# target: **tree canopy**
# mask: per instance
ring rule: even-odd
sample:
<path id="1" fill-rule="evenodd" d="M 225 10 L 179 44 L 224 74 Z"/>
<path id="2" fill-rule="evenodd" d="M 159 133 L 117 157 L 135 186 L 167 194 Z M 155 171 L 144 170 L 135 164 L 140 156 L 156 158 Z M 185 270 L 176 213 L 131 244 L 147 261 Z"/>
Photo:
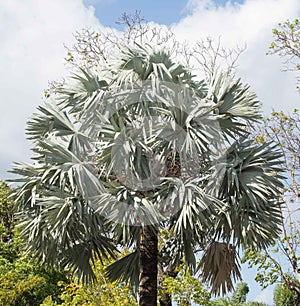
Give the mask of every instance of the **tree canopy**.
<path id="1" fill-rule="evenodd" d="M 268 54 L 276 54 L 284 59 L 284 69 L 291 71 L 300 71 L 300 65 L 299 61 L 300 57 L 300 23 L 298 19 L 292 20 L 294 21 L 287 20 L 283 23 L 279 23 L 277 28 L 273 29 L 273 33 L 274 41 L 270 44 Z M 299 84 L 299 77 L 296 78 Z M 297 86 L 297 87 L 299 91 L 299 86 Z"/>

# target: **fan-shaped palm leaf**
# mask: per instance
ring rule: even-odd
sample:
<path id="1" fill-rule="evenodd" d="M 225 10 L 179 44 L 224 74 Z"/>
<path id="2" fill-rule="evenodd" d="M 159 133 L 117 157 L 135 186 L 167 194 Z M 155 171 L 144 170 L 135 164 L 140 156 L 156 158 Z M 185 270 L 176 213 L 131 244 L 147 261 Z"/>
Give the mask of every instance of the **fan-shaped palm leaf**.
<path id="1" fill-rule="evenodd" d="M 249 90 L 249 85 L 243 85 L 239 79 L 235 79 L 231 76 L 225 73 L 218 73 L 213 77 L 212 82 L 208 96 L 216 105 L 217 109 L 216 114 L 220 116 L 219 119 L 220 124 L 225 133 L 234 138 L 236 134 L 241 136 L 245 134 L 245 130 L 244 125 L 241 119 L 248 121 L 256 121 L 261 118 L 261 106 L 255 94 Z"/>
<path id="2" fill-rule="evenodd" d="M 111 281 L 119 281 L 130 282 L 132 286 L 136 289 L 138 288 L 139 280 L 139 252 L 140 251 L 136 250 L 135 251 L 123 257 L 107 267 L 106 271 L 107 275 Z"/>
<path id="3" fill-rule="evenodd" d="M 212 169 L 212 179 L 208 185 L 208 190 L 224 201 L 225 204 L 220 212 L 220 218 L 216 222 L 216 227 L 218 234 L 229 239 L 232 235 L 239 245 L 255 245 L 259 247 L 264 247 L 272 242 L 273 238 L 278 234 L 280 225 L 282 220 L 280 204 L 278 197 L 283 186 L 280 180 L 283 177 L 278 174 L 282 171 L 279 166 L 281 162 L 280 159 L 281 155 L 275 147 L 268 144 L 261 146 L 254 144 L 252 140 L 241 139 L 232 144 L 232 145 L 225 154 L 224 163 L 216 164 Z"/>

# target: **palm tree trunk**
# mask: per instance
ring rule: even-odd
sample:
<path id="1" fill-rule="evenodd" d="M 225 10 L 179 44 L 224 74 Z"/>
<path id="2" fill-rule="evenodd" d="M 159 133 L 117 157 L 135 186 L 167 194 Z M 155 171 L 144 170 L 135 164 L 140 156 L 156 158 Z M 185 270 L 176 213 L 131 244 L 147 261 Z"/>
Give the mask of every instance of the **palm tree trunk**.
<path id="1" fill-rule="evenodd" d="M 158 263 L 158 245 L 157 230 L 153 227 L 147 226 L 145 227 L 141 227 L 140 232 L 140 270 L 139 293 L 139 306 L 157 306 L 157 277 L 158 271 L 157 267 Z"/>
<path id="2" fill-rule="evenodd" d="M 295 306 L 300 306 L 300 295 L 298 292 L 297 295 L 297 299 L 295 303 Z"/>

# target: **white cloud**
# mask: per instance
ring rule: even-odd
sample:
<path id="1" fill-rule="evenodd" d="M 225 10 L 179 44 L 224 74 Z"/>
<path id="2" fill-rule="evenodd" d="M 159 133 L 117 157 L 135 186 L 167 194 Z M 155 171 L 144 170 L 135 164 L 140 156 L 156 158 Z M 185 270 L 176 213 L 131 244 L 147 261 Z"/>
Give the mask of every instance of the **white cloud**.
<path id="1" fill-rule="evenodd" d="M 295 87 L 295 75 L 292 73 L 287 73 L 281 72 L 282 66 L 282 60 L 275 55 L 267 57 L 266 53 L 272 40 L 272 29 L 278 25 L 278 23 L 288 19 L 292 20 L 300 15 L 300 1 L 296 0 L 247 0 L 242 4 L 232 1 L 223 6 L 216 6 L 212 0 L 193 0 L 188 3 L 192 9 L 192 13 L 174 26 L 174 31 L 180 39 L 194 42 L 198 39 L 204 38 L 209 36 L 216 40 L 221 37 L 222 46 L 230 48 L 247 45 L 247 49 L 241 56 L 239 61 L 238 74 L 243 80 L 251 85 L 253 90 L 258 94 L 259 99 L 263 102 L 264 110 L 269 112 L 272 108 L 279 109 L 291 109 L 295 107 L 299 107 L 299 96 L 296 92 Z"/>
<path id="2" fill-rule="evenodd" d="M 94 15 L 94 11 L 92 7 L 87 8 L 83 5 L 81 0 L 53 0 L 49 1 L 29 0 L 25 1 L 12 0 L 1 2 L 0 17 L 0 33 L 1 37 L 0 58 L 1 73 L 0 78 L 1 89 L 0 93 L 1 109 L 0 132 L 0 160 L 1 178 L 7 178 L 6 171 L 12 161 L 28 159 L 29 154 L 28 143 L 25 139 L 24 131 L 26 121 L 34 111 L 35 107 L 40 104 L 43 91 L 47 86 L 49 80 L 61 78 L 65 74 L 64 59 L 65 54 L 64 43 L 70 45 L 72 41 L 74 32 L 86 26 L 96 28 L 100 26 L 99 22 Z"/>
<path id="3" fill-rule="evenodd" d="M 273 290 L 267 288 L 260 292 L 260 293 L 255 299 L 255 301 L 268 304 L 268 305 L 272 305 L 273 301 Z"/>
<path id="4" fill-rule="evenodd" d="M 86 5 L 90 5 L 105 4 L 110 4 L 115 3 L 118 1 L 116 0 L 83 0 L 83 3 Z"/>

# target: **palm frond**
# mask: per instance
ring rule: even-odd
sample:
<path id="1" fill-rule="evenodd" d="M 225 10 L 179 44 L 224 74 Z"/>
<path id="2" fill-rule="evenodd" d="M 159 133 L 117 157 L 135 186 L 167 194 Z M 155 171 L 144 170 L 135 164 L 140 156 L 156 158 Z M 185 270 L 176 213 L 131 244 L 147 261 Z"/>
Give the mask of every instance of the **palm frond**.
<path id="1" fill-rule="evenodd" d="M 120 281 L 128 282 L 136 289 L 138 288 L 139 280 L 139 252 L 140 251 L 136 250 L 135 251 L 119 259 L 112 264 L 107 267 L 106 269 L 106 273 L 108 277 L 111 281 L 117 281 L 122 280 Z"/>
<path id="2" fill-rule="evenodd" d="M 85 282 L 94 281 L 94 275 L 92 267 L 96 259 L 106 258 L 108 254 L 113 257 L 115 248 L 110 238 L 106 237 L 104 226 L 103 219 L 79 198 L 74 197 L 72 194 L 60 191 L 52 187 L 52 190 L 44 194 L 40 194 L 36 200 L 35 205 L 25 212 L 21 212 L 18 217 L 20 221 L 21 234 L 28 241 L 27 250 L 45 263 L 56 265 L 61 268 L 71 268 L 78 278 Z"/>
<path id="3" fill-rule="evenodd" d="M 282 221 L 280 196 L 283 185 L 281 181 L 283 177 L 279 174 L 283 171 L 280 167 L 281 161 L 281 154 L 274 145 L 267 144 L 260 146 L 254 144 L 252 140 L 240 139 L 234 143 L 226 152 L 222 162 L 213 166 L 207 189 L 210 193 L 216 195 L 224 204 L 216 221 L 215 225 L 218 235 L 226 239 L 230 238 L 231 234 L 239 245 L 255 245 L 261 248 L 269 245 L 278 234 L 280 229 L 280 225 Z"/>
<path id="4" fill-rule="evenodd" d="M 203 187 L 204 180 L 201 178 L 189 180 L 184 182 L 180 179 L 168 178 L 162 185 L 166 184 L 164 189 L 162 187 L 158 193 L 158 198 L 159 206 L 165 216 L 170 215 L 168 220 L 170 225 L 170 229 L 172 233 L 172 241 L 174 244 L 174 248 L 172 252 L 173 260 L 178 263 L 179 261 L 184 259 L 191 268 L 195 268 L 196 261 L 194 253 L 196 245 L 199 244 L 200 237 L 204 236 L 207 228 L 213 228 L 214 225 L 212 216 L 218 213 L 215 206 L 221 206 L 222 202 L 206 193 Z M 171 246 L 169 246 L 162 252 L 167 253 Z M 174 188 L 170 188 L 172 184 Z"/>
<path id="5" fill-rule="evenodd" d="M 241 119 L 248 121 L 256 121 L 261 119 L 261 105 L 258 101 L 256 95 L 250 91 L 250 87 L 241 83 L 240 79 L 236 79 L 226 73 L 221 72 L 215 75 L 212 81 L 207 97 L 216 103 L 216 110 L 215 114 L 219 116 L 220 125 L 226 134 L 234 138 L 234 134 L 245 135 L 245 129 Z"/>
<path id="6" fill-rule="evenodd" d="M 65 84 L 62 87 L 58 88 L 57 93 L 59 94 L 58 99 L 59 105 L 63 108 L 69 108 L 69 112 L 80 115 L 82 111 L 86 109 L 91 103 L 93 101 L 107 89 L 108 82 L 104 76 L 101 80 L 97 74 L 86 68 L 80 68 L 78 72 L 73 74 L 70 80 Z"/>
<path id="7" fill-rule="evenodd" d="M 160 47 L 155 49 L 152 45 L 146 44 L 142 46 L 136 43 L 134 45 L 126 46 L 120 48 L 120 53 L 111 63 L 108 67 L 108 69 L 114 72 L 117 85 L 122 87 L 122 88 L 133 85 L 138 81 L 151 80 L 156 88 L 157 81 L 172 82 L 173 84 L 186 83 L 191 82 L 192 76 L 190 72 L 182 65 L 174 62 L 167 48 Z"/>
<path id="8" fill-rule="evenodd" d="M 104 216 L 107 220 L 109 222 L 116 225 L 121 225 L 125 231 L 127 227 L 134 226 L 144 226 L 154 224 L 158 224 L 163 218 L 158 209 L 146 198 L 139 197 L 130 193 L 125 191 L 121 196 L 120 192 L 116 197 L 108 193 L 103 193 L 94 198 L 93 199 L 93 206 L 97 212 Z M 124 237 L 127 235 L 123 235 Z"/>
<path id="9" fill-rule="evenodd" d="M 208 246 L 203 255 L 199 264 L 198 268 L 201 276 L 204 282 L 208 282 L 213 294 L 218 295 L 221 293 L 223 295 L 230 291 L 234 288 L 233 281 L 241 279 L 240 266 L 237 260 L 237 254 L 235 249 L 233 245 L 227 243 L 219 242 L 214 241 Z"/>
<path id="10" fill-rule="evenodd" d="M 34 114 L 27 124 L 27 133 L 29 139 L 37 140 L 38 139 L 49 136 L 50 133 L 54 133 L 54 135 L 61 136 L 65 136 L 70 135 L 75 133 L 75 129 L 72 123 L 65 112 L 61 111 L 58 107 L 53 104 L 45 103 L 45 106 L 39 106 L 38 109 L 42 114 Z"/>

